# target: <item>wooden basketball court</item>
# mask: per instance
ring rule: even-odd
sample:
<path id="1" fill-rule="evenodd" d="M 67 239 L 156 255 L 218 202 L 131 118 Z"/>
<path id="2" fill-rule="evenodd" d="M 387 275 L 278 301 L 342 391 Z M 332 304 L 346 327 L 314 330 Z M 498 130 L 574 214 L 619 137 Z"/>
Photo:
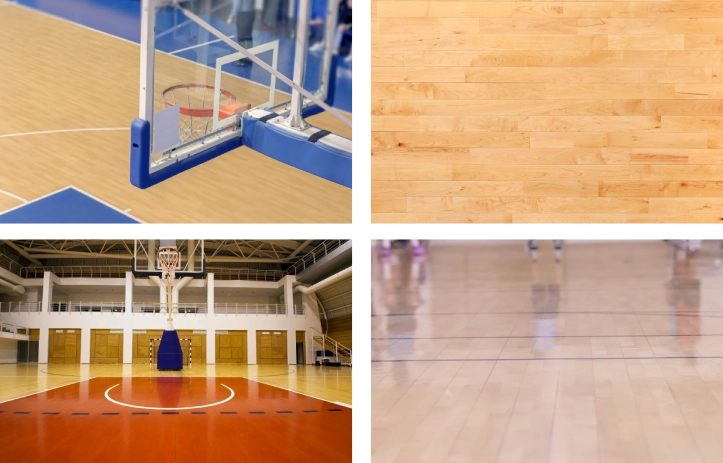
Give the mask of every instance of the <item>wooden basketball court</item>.
<path id="1" fill-rule="evenodd" d="M 144 222 L 351 222 L 351 190 L 276 161 L 244 147 L 228 153 L 147 190 L 136 189 L 129 182 L 130 123 L 138 114 L 140 45 L 13 4 L 0 3 L 0 41 L 10 45 L 0 49 L 0 93 L 4 94 L 0 122 L 0 163 L 3 167 L 0 185 L 0 213 L 65 188 L 71 185 Z M 321 114 L 308 119 L 310 123 L 351 138 L 351 129 L 329 115 Z M 196 66 L 179 58 L 162 56 L 177 67 L 179 74 L 195 72 Z M 246 93 L 263 92 L 264 88 L 249 81 L 238 81 Z M 277 101 L 287 101 L 290 96 L 277 91 Z"/>
<path id="2" fill-rule="evenodd" d="M 0 429 L 0 446 L 7 461 L 216 461 L 220 462 L 285 461 L 351 461 L 351 372 L 347 369 L 330 369 L 308 366 L 238 366 L 234 365 L 196 366 L 181 373 L 158 372 L 147 365 L 18 365 L 0 365 Z"/>
<path id="3" fill-rule="evenodd" d="M 565 242 L 560 261 L 555 261 L 552 242 L 541 242 L 537 262 L 530 260 L 523 241 L 431 243 L 426 257 L 411 256 L 411 250 L 399 248 L 390 256 L 372 258 L 372 459 L 373 463 L 435 462 L 703 462 L 720 460 L 723 450 L 719 432 L 723 424 L 723 322 L 721 315 L 723 271 L 721 242 L 708 241 L 697 251 L 686 251 L 661 241 Z"/>
<path id="4" fill-rule="evenodd" d="M 543 1 L 418 1 L 372 0 L 372 210 L 374 222 L 470 222 L 563 223 L 576 222 L 651 223 L 720 222 L 723 215 L 721 181 L 723 177 L 723 89 L 721 85 L 723 9 L 720 2 L 654 1 L 649 2 Z"/>

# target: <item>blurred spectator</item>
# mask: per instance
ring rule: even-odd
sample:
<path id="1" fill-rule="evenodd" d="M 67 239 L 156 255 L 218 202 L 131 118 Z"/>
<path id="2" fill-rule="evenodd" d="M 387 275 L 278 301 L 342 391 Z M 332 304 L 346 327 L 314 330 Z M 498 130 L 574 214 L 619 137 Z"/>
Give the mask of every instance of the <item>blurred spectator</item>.
<path id="1" fill-rule="evenodd" d="M 233 0 L 233 6 L 227 22 L 230 25 L 235 19 L 237 32 L 237 42 L 243 47 L 248 49 L 253 47 L 253 29 L 255 18 L 255 0 Z M 234 63 L 241 66 L 247 66 L 251 65 L 251 60 L 247 58 L 244 58 Z"/>

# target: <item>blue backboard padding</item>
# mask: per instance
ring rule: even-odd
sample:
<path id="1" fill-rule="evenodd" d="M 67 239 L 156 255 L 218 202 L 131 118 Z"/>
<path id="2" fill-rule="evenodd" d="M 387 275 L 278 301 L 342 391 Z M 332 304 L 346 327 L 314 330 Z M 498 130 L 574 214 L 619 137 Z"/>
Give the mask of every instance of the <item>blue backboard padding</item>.
<path id="1" fill-rule="evenodd" d="M 241 137 L 236 137 L 207 149 L 194 155 L 174 163 L 154 173 L 149 172 L 151 151 L 150 135 L 150 124 L 142 119 L 136 118 L 131 125 L 131 140 L 130 179 L 132 184 L 139 188 L 144 189 L 154 185 L 241 146 Z"/>
<path id="2" fill-rule="evenodd" d="M 92 198 L 73 188 L 68 188 L 44 198 L 12 210 L 4 214 L 0 214 L 0 223 L 138 223 L 136 220 Z"/>
<path id="3" fill-rule="evenodd" d="M 183 355 L 178 335 L 175 330 L 165 330 L 163 333 L 158 351 L 157 366 L 158 370 L 181 370 L 183 367 Z"/>
<path id="4" fill-rule="evenodd" d="M 352 187 L 352 159 L 351 154 L 322 144 L 309 142 L 305 137 L 300 137 L 274 127 L 270 124 L 260 122 L 257 118 L 246 115 L 243 119 L 243 144 L 256 151 L 279 161 L 325 179 L 350 188 Z"/>

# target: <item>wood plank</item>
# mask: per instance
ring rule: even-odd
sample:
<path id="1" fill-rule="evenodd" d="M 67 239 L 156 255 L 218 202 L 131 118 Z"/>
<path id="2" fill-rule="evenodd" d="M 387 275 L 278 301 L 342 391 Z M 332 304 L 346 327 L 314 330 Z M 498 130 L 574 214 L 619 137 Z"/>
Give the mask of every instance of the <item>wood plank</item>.
<path id="1" fill-rule="evenodd" d="M 718 215 L 720 218 L 723 214 L 723 200 L 719 198 L 650 198 L 650 214 L 669 213 L 678 215 L 689 214 L 694 214 Z"/>
<path id="2" fill-rule="evenodd" d="M 532 99 L 543 97 L 545 99 L 557 100 L 578 99 L 583 94 L 585 98 L 600 99 L 611 99 L 615 98 L 624 99 L 640 98 L 647 99 L 673 99 L 719 97 L 723 96 L 723 86 L 719 89 L 715 85 L 697 84 L 607 84 L 537 83 L 434 83 L 431 89 L 434 100 L 453 100 L 458 99 L 469 100 Z M 411 99 L 420 99 L 429 98 L 428 88 L 425 87 L 423 97 L 420 92 L 408 91 Z M 390 94 L 383 89 L 379 89 L 379 95 L 386 98 Z M 401 91 L 398 100 L 407 96 Z M 697 87 L 699 85 L 706 85 L 705 89 Z M 376 85 L 394 85 L 392 84 L 372 84 Z M 416 84 L 397 84 L 401 85 L 418 85 Z M 418 84 L 427 86 L 431 84 Z"/>
<path id="3" fill-rule="evenodd" d="M 598 197 L 598 181 L 594 180 L 580 180 L 578 181 L 528 181 L 524 182 L 523 191 L 523 196 L 542 197 L 550 196 L 555 197 Z"/>
<path id="4" fill-rule="evenodd" d="M 493 2 L 489 3 L 457 2 L 453 1 L 441 3 L 437 2 L 402 1 L 390 0 L 381 2 L 378 6 L 377 17 L 381 18 L 392 17 L 424 17 L 447 18 L 486 17 L 499 17 L 510 16 L 512 2 Z"/>
<path id="5" fill-rule="evenodd" d="M 628 214 L 606 214 L 584 213 L 569 214 L 559 213 L 522 213 L 520 214 L 512 214 L 513 219 L 512 223 L 561 223 L 565 224 L 574 223 L 627 223 Z"/>
<path id="6" fill-rule="evenodd" d="M 430 222 L 433 223 L 512 223 L 513 214 L 507 213 L 446 213 L 440 214 L 436 213 L 432 213 Z"/>
<path id="7" fill-rule="evenodd" d="M 723 114 L 721 102 L 694 100 L 687 101 L 665 100 L 502 100 L 475 101 L 455 100 L 438 101 L 408 100 L 388 100 L 372 100 L 372 114 L 379 115 L 457 116 L 464 114 L 472 116 L 493 115 L 586 115 L 657 115 L 670 107 L 673 115 L 697 114 L 701 111 L 712 115 Z"/>
<path id="8" fill-rule="evenodd" d="M 649 181 L 601 181 L 599 188 L 599 195 L 611 197 L 644 197 L 648 198 L 663 197 L 669 197 L 673 198 L 686 197 L 723 198 L 723 182 L 691 181 L 682 182 L 674 181 Z"/>
<path id="9" fill-rule="evenodd" d="M 371 151 L 372 158 L 375 163 L 386 164 L 423 164 L 431 162 L 450 164 L 466 164 L 470 162 L 469 148 L 420 148 L 394 147 L 392 148 L 376 148 Z"/>
<path id="10" fill-rule="evenodd" d="M 571 149 L 549 148 L 532 148 L 522 151 L 518 149 L 506 149 L 472 148 L 469 152 L 469 164 L 501 165 L 592 165 L 619 164 L 626 165 L 630 163 L 630 150 L 626 148 L 577 148 Z"/>
<path id="11" fill-rule="evenodd" d="M 603 50 L 608 48 L 608 35 L 560 35 L 538 34 L 534 35 L 516 34 L 467 34 L 465 44 L 467 49 L 472 50 Z M 680 49 L 683 49 L 683 36 L 680 35 Z"/>
<path id="12" fill-rule="evenodd" d="M 414 66 L 476 66 L 479 60 L 479 54 L 474 51 L 405 51 L 402 65 L 407 67 Z M 391 67 L 399 64 L 389 64 Z M 375 95 L 374 98 L 380 98 Z"/>
<path id="13" fill-rule="evenodd" d="M 631 179 L 654 181 L 662 180 L 667 181 L 699 181 L 714 182 L 723 179 L 723 166 L 719 165 L 643 165 L 639 166 L 635 166 L 631 172 Z"/>
<path id="14" fill-rule="evenodd" d="M 383 51 L 392 50 L 459 50 L 470 49 L 466 45 L 468 36 L 451 34 L 447 35 L 434 35 L 407 34 L 403 35 L 377 35 L 372 38 L 372 47 L 377 50 Z"/>
<path id="15" fill-rule="evenodd" d="M 632 170 L 640 167 L 616 166 L 561 166 L 551 169 L 547 166 L 498 166 L 490 167 L 482 165 L 459 166 L 455 165 L 426 165 L 372 165 L 372 172 L 374 180 L 429 180 L 452 181 L 509 181 L 532 180 L 577 180 L 582 179 L 605 180 L 627 180 L 631 178 Z"/>
<path id="16" fill-rule="evenodd" d="M 652 19 L 635 18 L 631 19 L 625 18 L 581 18 L 577 20 L 577 34 L 626 34 L 633 35 L 656 34 L 656 21 Z"/>
<path id="17" fill-rule="evenodd" d="M 574 34 L 578 33 L 578 19 L 548 18 L 515 18 L 493 17 L 495 19 L 479 19 L 479 32 L 483 34 L 507 34 L 511 33 L 522 34 Z M 485 2 L 479 5 L 487 5 Z"/>
<path id="18" fill-rule="evenodd" d="M 442 146 L 461 147 L 487 146 L 492 147 L 529 147 L 529 134 L 515 132 L 493 133 L 486 133 L 464 132 L 460 133 L 438 132 L 410 133 L 400 132 L 374 132 L 372 136 L 372 147 L 390 147 L 394 146 L 425 147 L 438 147 Z"/>
<path id="19" fill-rule="evenodd" d="M 397 18 L 390 17 L 378 19 L 380 26 L 378 32 L 382 34 L 427 34 L 431 31 L 436 34 L 473 34 L 479 32 L 479 22 L 477 19 L 464 17 L 448 18 L 429 18 L 425 17 Z"/>
<path id="20" fill-rule="evenodd" d="M 574 18 L 647 18 L 650 3 L 646 2 L 614 1 L 605 2 L 597 1 L 573 1 L 564 3 L 563 10 L 563 17 Z"/>
<path id="21" fill-rule="evenodd" d="M 384 213 L 372 212 L 371 217 L 372 223 L 430 223 L 431 218 L 429 213 Z"/>
<path id="22" fill-rule="evenodd" d="M 611 50 L 681 50 L 686 49 L 684 35 L 608 35 L 607 48 Z"/>
<path id="23" fill-rule="evenodd" d="M 404 52 L 398 51 L 379 51 L 373 50 L 371 56 L 371 60 L 372 66 L 404 66 Z"/>
<path id="24" fill-rule="evenodd" d="M 477 59 L 468 65 L 494 67 L 502 66 L 527 67 L 578 67 L 623 66 L 633 66 L 640 65 L 640 62 L 635 63 L 631 60 L 626 65 L 624 59 L 624 52 L 612 50 L 594 50 L 590 51 L 566 50 L 506 50 L 502 51 L 478 51 Z"/>
<path id="25" fill-rule="evenodd" d="M 455 80 L 449 80 L 441 79 L 424 81 L 441 82 L 456 82 L 457 71 L 463 71 L 464 78 L 459 81 L 474 82 L 534 82 L 557 83 L 640 83 L 641 70 L 637 68 L 616 68 L 556 67 L 521 68 L 517 67 L 498 67 L 496 68 L 469 68 L 465 69 L 453 68 L 441 68 L 448 70 Z M 371 73 L 374 77 L 374 67 Z M 681 82 L 675 80 L 666 82 Z M 424 68 L 432 70 L 436 68 Z"/>
<path id="26" fill-rule="evenodd" d="M 484 196 L 523 196 L 523 182 L 495 181 L 372 181 L 372 200 L 384 198 L 404 198 L 422 196 L 473 196 L 477 197 Z M 404 210 L 396 211 L 378 211 L 381 212 L 407 212 Z M 594 189 L 597 191 L 597 182 Z"/>
<path id="27" fill-rule="evenodd" d="M 520 116 L 517 128 L 522 131 L 533 132 L 585 132 L 608 131 L 651 131 L 656 132 L 661 131 L 661 117 L 657 116 Z M 662 128 L 663 131 L 675 131 Z"/>
<path id="28" fill-rule="evenodd" d="M 378 98 L 395 99 L 432 99 L 434 95 L 433 84 L 417 83 L 371 83 L 372 91 Z"/>
<path id="29" fill-rule="evenodd" d="M 648 16 L 652 18 L 675 18 L 684 17 L 707 18 L 723 18 L 723 3 L 719 2 L 679 1 L 671 1 L 667 2 L 650 2 L 648 9 Z"/>
<path id="30" fill-rule="evenodd" d="M 637 148 L 631 150 L 631 162 L 636 163 L 659 164 L 674 164 L 678 163 L 697 164 L 723 164 L 723 149 L 667 149 L 663 148 L 649 149 L 641 149 Z"/>
<path id="31" fill-rule="evenodd" d="M 407 197 L 386 197 L 382 198 L 376 197 L 372 197 L 372 207 L 374 211 L 381 212 L 407 212 Z"/>

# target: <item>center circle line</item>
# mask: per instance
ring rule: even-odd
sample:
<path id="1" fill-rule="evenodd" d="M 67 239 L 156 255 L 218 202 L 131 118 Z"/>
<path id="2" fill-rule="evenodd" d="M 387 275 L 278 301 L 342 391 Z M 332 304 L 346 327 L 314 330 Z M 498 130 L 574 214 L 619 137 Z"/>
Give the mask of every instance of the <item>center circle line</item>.
<path id="1" fill-rule="evenodd" d="M 105 391 L 105 396 L 107 400 L 116 404 L 127 407 L 140 409 L 157 410 L 183 410 L 203 408 L 211 407 L 225 403 L 231 400 L 235 396 L 235 392 L 229 387 L 224 384 L 220 384 L 231 392 L 230 396 L 224 400 L 215 403 L 196 406 L 184 407 L 173 408 L 155 407 L 151 407 L 128 404 L 114 400 L 109 396 L 109 392 L 114 388 L 121 384 L 119 383 L 113 386 L 112 386 Z"/>

